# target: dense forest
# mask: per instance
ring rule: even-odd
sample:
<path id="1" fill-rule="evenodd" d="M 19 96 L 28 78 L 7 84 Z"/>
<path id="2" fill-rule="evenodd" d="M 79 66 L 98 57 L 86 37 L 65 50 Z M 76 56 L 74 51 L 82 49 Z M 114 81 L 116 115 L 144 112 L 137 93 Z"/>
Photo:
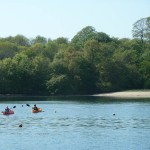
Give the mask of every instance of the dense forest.
<path id="1" fill-rule="evenodd" d="M 150 16 L 139 20 L 133 24 L 133 39 L 122 38 L 122 39 L 111 37 L 105 33 L 96 31 L 94 27 L 88 26 L 79 31 L 70 41 L 66 38 L 60 37 L 54 40 L 48 39 L 42 36 L 38 36 L 32 39 L 29 39 L 22 35 L 17 35 L 13 37 L 0 38 L 0 94 L 12 94 L 47 95 L 58 95 L 81 94 L 92 94 L 106 92 L 118 91 L 132 89 L 146 89 L 150 88 Z"/>

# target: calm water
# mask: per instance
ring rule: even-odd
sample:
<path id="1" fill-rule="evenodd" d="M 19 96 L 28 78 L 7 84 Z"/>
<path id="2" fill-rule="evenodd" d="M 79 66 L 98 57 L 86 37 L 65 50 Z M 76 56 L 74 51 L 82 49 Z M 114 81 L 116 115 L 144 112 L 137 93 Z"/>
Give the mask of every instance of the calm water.
<path id="1" fill-rule="evenodd" d="M 10 99 L 4 98 L 0 98 L 0 109 L 1 111 L 7 106 L 11 107 L 16 106 L 14 115 L 5 116 L 0 114 L 0 150 L 8 149 L 11 150 L 69 150 L 150 150 L 150 99 L 130 100 L 109 99 L 89 97 L 80 97 L 70 98 L 72 97 L 46 98 L 39 97 L 37 98 L 16 98 Z M 42 108 L 44 112 L 39 113 L 35 114 L 31 113 L 31 107 L 26 106 L 27 103 L 32 106 L 36 103 L 38 107 Z M 23 124 L 23 128 L 19 128 L 19 124 Z M 8 100 L 14 100 L 12 102 Z"/>

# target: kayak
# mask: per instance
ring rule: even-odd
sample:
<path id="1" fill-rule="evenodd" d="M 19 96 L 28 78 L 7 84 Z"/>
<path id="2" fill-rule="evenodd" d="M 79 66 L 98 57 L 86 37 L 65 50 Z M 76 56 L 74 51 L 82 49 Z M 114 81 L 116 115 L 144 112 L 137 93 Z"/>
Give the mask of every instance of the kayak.
<path id="1" fill-rule="evenodd" d="M 41 108 L 37 108 L 39 109 L 37 110 L 32 109 L 32 113 L 35 113 L 42 112 L 42 109 Z"/>
<path id="2" fill-rule="evenodd" d="M 14 111 L 13 110 L 9 110 L 9 112 L 3 111 L 2 110 L 3 115 L 7 115 L 14 114 Z"/>

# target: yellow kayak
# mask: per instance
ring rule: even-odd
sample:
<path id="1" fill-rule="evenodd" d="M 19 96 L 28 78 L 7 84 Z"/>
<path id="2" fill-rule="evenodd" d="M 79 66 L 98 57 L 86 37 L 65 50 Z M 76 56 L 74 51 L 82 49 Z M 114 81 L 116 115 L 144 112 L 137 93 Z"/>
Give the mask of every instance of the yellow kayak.
<path id="1" fill-rule="evenodd" d="M 41 108 L 37 108 L 39 109 L 37 110 L 32 109 L 32 113 L 35 113 L 42 112 L 42 109 Z"/>

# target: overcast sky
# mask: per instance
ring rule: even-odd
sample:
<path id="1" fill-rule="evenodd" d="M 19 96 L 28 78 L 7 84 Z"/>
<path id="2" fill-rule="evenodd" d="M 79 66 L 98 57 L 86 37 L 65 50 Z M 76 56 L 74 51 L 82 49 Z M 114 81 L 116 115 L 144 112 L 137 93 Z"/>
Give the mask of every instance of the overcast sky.
<path id="1" fill-rule="evenodd" d="M 132 25 L 138 20 L 150 16 L 150 0 L 0 0 L 0 37 L 14 36 L 18 34 L 24 35 L 28 38 L 33 38 L 38 35 L 43 36 L 47 38 L 55 39 L 59 37 L 65 37 L 70 40 L 83 28 L 87 26 L 92 26 L 99 32 L 103 32 L 107 34 L 111 37 L 124 38 L 132 38 Z"/>

